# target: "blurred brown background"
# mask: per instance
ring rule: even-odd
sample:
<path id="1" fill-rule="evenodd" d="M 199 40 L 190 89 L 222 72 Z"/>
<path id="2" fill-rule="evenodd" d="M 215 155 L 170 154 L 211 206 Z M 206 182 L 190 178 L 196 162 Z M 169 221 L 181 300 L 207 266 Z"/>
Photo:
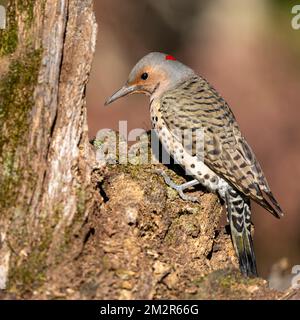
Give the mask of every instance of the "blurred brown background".
<path id="1" fill-rule="evenodd" d="M 279 221 L 259 207 L 253 204 L 253 221 L 255 225 L 255 245 L 259 271 L 264 276 L 268 275 L 273 264 L 283 257 L 288 257 L 291 266 L 300 263 L 300 130 L 299 125 L 300 107 L 300 32 L 291 28 L 291 8 L 298 1 L 268 0 L 216 0 L 212 1 L 190 0 L 138 0 L 95 0 L 95 7 L 99 28 L 97 49 L 88 90 L 88 115 L 90 136 L 93 137 L 99 129 L 110 128 L 118 130 L 118 120 L 128 120 L 128 130 L 135 128 L 150 129 L 148 98 L 138 95 L 119 100 L 109 107 L 103 107 L 104 100 L 126 81 L 129 71 L 140 58 L 151 51 L 159 51 L 171 54 L 203 76 L 221 93 L 233 109 L 242 130 L 261 163 L 272 190 L 287 215 Z"/>

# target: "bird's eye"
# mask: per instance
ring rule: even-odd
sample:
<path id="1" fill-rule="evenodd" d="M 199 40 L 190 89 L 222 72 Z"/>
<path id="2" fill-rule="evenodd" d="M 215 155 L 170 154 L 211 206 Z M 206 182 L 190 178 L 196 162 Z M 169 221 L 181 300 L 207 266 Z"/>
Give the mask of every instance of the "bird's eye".
<path id="1" fill-rule="evenodd" d="M 143 80 L 146 80 L 148 77 L 148 73 L 143 73 L 141 76 L 142 81 Z"/>

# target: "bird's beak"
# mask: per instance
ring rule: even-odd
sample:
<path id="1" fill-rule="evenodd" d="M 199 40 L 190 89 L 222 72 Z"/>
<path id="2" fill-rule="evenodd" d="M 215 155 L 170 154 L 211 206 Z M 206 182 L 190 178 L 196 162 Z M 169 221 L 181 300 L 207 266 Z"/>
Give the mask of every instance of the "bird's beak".
<path id="1" fill-rule="evenodd" d="M 122 97 L 126 96 L 126 95 L 134 93 L 137 89 L 137 86 L 135 85 L 130 86 L 128 85 L 124 85 L 123 87 L 116 92 L 110 97 L 106 100 L 105 105 L 107 105 Z"/>

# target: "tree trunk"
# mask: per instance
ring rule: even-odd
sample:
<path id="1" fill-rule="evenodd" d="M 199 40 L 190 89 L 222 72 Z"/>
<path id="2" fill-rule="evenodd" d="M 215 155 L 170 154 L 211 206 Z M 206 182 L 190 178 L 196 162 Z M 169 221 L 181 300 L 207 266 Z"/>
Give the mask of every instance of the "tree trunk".
<path id="1" fill-rule="evenodd" d="M 1 222 L 0 286 L 14 288 L 21 286 L 22 290 L 37 285 L 44 277 L 44 273 L 48 265 L 54 263 L 63 246 L 67 246 L 68 232 L 75 232 L 85 220 L 94 205 L 91 188 L 91 173 L 89 157 L 85 100 L 85 89 L 95 48 L 97 26 L 91 0 L 68 0 L 46 1 L 17 0 L 9 2 L 7 9 L 8 23 L 7 29 L 1 31 L 0 49 L 1 55 L 1 138 L 0 142 L 1 158 L 1 196 L 0 200 Z"/>
<path id="2" fill-rule="evenodd" d="M 97 27 L 91 0 L 9 0 L 7 8 L 7 28 L 0 31 L 0 210 L 0 289 L 2 298 L 125 298 L 129 299 L 176 298 L 274 298 L 279 294 L 268 290 L 264 281 L 260 279 L 247 283 L 239 274 L 229 235 L 219 224 L 222 208 L 216 196 L 197 191 L 201 204 L 184 202 L 173 193 L 153 171 L 155 167 L 165 168 L 161 165 L 117 165 L 101 166 L 96 163 L 94 150 L 88 141 L 85 99 L 85 90 L 95 48 Z M 174 179 L 178 179 L 177 175 L 169 170 Z"/>

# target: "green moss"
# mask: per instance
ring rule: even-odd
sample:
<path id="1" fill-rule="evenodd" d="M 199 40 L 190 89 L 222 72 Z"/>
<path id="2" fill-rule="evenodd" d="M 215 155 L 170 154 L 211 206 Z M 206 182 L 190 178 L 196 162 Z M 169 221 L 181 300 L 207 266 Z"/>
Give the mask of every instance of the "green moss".
<path id="1" fill-rule="evenodd" d="M 22 15 L 25 21 L 27 27 L 28 29 L 31 25 L 33 21 L 34 15 L 34 6 L 36 1 L 34 0 L 22 0 L 17 2 L 17 8 L 18 10 Z"/>
<path id="2" fill-rule="evenodd" d="M 11 0 L 4 3 L 6 10 L 7 25 L 5 29 L 0 30 L 0 56 L 4 56 L 12 54 L 16 51 L 18 44 L 18 28 L 17 15 L 22 18 L 22 19 L 25 24 L 25 28 L 29 29 L 31 27 L 34 20 L 34 6 L 37 1 L 31 0 Z M 29 36 L 27 39 L 26 45 L 28 45 L 32 40 Z M 44 7 L 45 1 L 43 0 L 42 5 L 42 11 L 44 11 Z"/>
<path id="3" fill-rule="evenodd" d="M 220 286 L 224 288 L 228 288 L 228 289 L 232 287 L 236 282 L 236 279 L 234 278 L 230 275 L 225 275 L 225 276 L 219 279 L 218 282 Z"/>
<path id="4" fill-rule="evenodd" d="M 77 197 L 77 213 L 80 217 L 84 214 L 86 207 L 86 194 L 84 189 L 79 188 L 76 193 Z"/>
<path id="5" fill-rule="evenodd" d="M 16 7 L 15 3 L 11 2 L 7 7 L 6 11 L 7 25 L 5 29 L 1 29 L 0 32 L 0 56 L 3 56 L 8 55 L 14 53 L 17 47 L 18 43 L 18 26 L 16 18 Z"/>
<path id="6" fill-rule="evenodd" d="M 89 201 L 88 195 L 86 190 L 81 187 L 78 187 L 76 191 L 77 204 L 76 205 L 76 212 L 73 219 L 72 220 L 72 224 L 64 229 L 64 238 L 61 242 L 60 252 L 59 254 L 61 257 L 61 254 L 67 251 L 70 245 L 74 235 L 79 232 L 81 228 L 84 223 L 85 218 L 84 214 L 86 210 L 88 199 Z"/>
<path id="7" fill-rule="evenodd" d="M 58 224 L 62 217 L 63 206 L 59 205 L 54 209 L 54 213 L 51 217 L 51 222 L 48 217 L 40 221 L 40 230 L 35 232 L 41 236 L 37 239 L 28 233 L 28 225 L 27 216 L 21 211 L 16 213 L 14 217 L 14 224 L 16 227 L 9 235 L 10 242 L 14 243 L 14 248 L 18 253 L 18 255 L 13 255 L 12 258 L 8 284 L 7 288 L 8 292 L 16 292 L 21 297 L 26 297 L 27 292 L 31 296 L 33 290 L 38 290 L 43 284 L 46 279 L 47 273 L 49 269 L 49 265 L 55 266 L 62 262 L 66 254 L 70 251 L 74 234 L 79 231 L 84 222 L 84 218 L 83 214 L 88 200 L 86 192 L 82 189 L 78 187 L 77 195 L 79 200 L 76 213 L 72 225 L 64 229 L 64 234 L 57 234 L 60 237 L 55 248 L 55 252 L 48 251 L 50 247 L 57 239 L 53 238 Z M 24 247 L 31 251 L 20 254 Z M 51 252 L 51 257 L 47 254 Z"/>
<path id="8" fill-rule="evenodd" d="M 26 216 L 20 214 L 20 221 L 14 223 L 20 226 L 9 237 L 21 248 L 25 246 L 32 249 L 27 255 L 27 257 L 18 256 L 14 257 L 14 263 L 11 264 L 11 268 L 9 276 L 8 291 L 11 292 L 17 292 L 21 297 L 40 287 L 46 279 L 46 272 L 49 267 L 48 263 L 50 257 L 51 265 L 56 265 L 60 263 L 65 256 L 65 254 L 69 252 L 73 237 L 80 229 L 84 221 L 84 213 L 88 199 L 86 191 L 79 186 L 76 193 L 78 200 L 77 207 L 77 211 L 73 219 L 73 223 L 68 227 L 64 229 L 62 237 L 58 242 L 58 250 L 54 251 L 55 256 L 48 257 L 49 248 L 53 242 L 53 236 L 56 227 L 61 218 L 63 207 L 59 205 L 55 208 L 53 217 L 51 215 L 51 223 L 47 220 L 40 222 L 40 227 L 43 231 L 36 232 L 42 236 L 38 239 L 34 239 L 34 243 L 21 243 L 21 239 L 27 239 L 29 242 L 31 237 L 26 230 Z"/>
<path id="9" fill-rule="evenodd" d="M 22 178 L 20 171 L 20 166 L 16 164 L 16 150 L 21 147 L 26 138 L 29 128 L 29 115 L 34 103 L 33 97 L 33 93 L 37 80 L 41 56 L 41 50 L 30 51 L 30 52 L 14 61 L 11 62 L 8 73 L 0 80 L 0 166 L 4 169 L 0 171 L 0 211 L 3 212 L 13 203 L 17 195 L 17 191 L 16 187 Z"/>
<path id="10" fill-rule="evenodd" d="M 237 270 L 234 272 L 230 271 L 224 272 L 220 272 L 218 278 L 216 278 L 216 285 L 218 285 L 219 286 L 221 290 L 234 290 L 232 291 L 244 290 L 245 287 L 257 284 L 258 279 L 256 278 L 249 278 L 245 277 Z"/>
<path id="11" fill-rule="evenodd" d="M 228 269 L 218 270 L 214 271 L 208 274 L 193 280 L 193 284 L 198 287 L 196 295 L 184 297 L 186 298 L 203 299 L 247 299 L 251 298 L 252 293 L 247 289 L 252 286 L 257 286 L 264 289 L 264 285 L 261 279 L 257 278 L 247 278 L 241 275 L 240 271 L 234 268 L 226 268 Z"/>
<path id="12" fill-rule="evenodd" d="M 30 44 L 33 40 L 31 36 L 26 36 L 27 30 L 21 30 L 24 37 L 22 45 L 22 53 L 15 54 L 18 45 L 18 22 L 22 18 L 25 29 L 31 27 L 34 17 L 34 9 L 35 1 L 22 0 L 10 0 L 7 9 L 7 28 L 0 31 L 0 57 L 10 55 L 8 60 L 9 65 L 8 70 L 0 79 L 0 211 L 1 215 L 13 210 L 14 214 L 9 216 L 14 227 L 9 232 L 9 242 L 14 253 L 11 257 L 11 263 L 8 288 L 11 292 L 17 287 L 19 292 L 24 293 L 37 287 L 44 281 L 47 264 L 47 253 L 52 240 L 55 223 L 50 225 L 49 221 L 41 222 L 42 231 L 35 233 L 41 235 L 38 239 L 28 232 L 28 227 L 30 223 L 26 214 L 26 200 L 23 201 L 25 205 L 16 203 L 20 187 L 23 180 L 30 185 L 35 185 L 36 174 L 29 166 L 23 171 L 22 166 L 21 150 L 26 141 L 30 127 L 30 116 L 34 103 L 34 90 L 36 86 L 42 55 L 42 49 L 35 50 Z M 24 252 L 23 248 L 29 251 Z M 56 219 L 52 217 L 52 222 Z M 34 153 L 30 157 L 34 157 Z"/>
<path id="13" fill-rule="evenodd" d="M 51 257 L 55 264 L 59 264 L 64 256 L 64 254 L 70 252 L 70 247 L 73 243 L 74 236 L 79 234 L 82 227 L 86 219 L 84 215 L 85 211 L 86 211 L 87 203 L 89 199 L 87 191 L 83 187 L 79 186 L 76 191 L 76 196 L 77 202 L 76 211 L 74 216 L 72 220 L 72 224 L 64 228 L 62 232 L 63 232 L 62 236 L 58 243 L 59 243 L 59 250 L 56 251 L 54 256 Z M 57 211 L 57 223 L 61 219 L 61 214 L 62 210 L 58 213 Z"/>
<path id="14" fill-rule="evenodd" d="M 92 143 L 95 148 L 98 149 L 99 149 L 103 146 L 104 142 L 103 140 L 98 139 L 94 139 Z"/>
<path id="15" fill-rule="evenodd" d="M 55 209 L 50 222 L 48 216 L 44 218 L 40 218 L 39 230 L 35 230 L 39 237 L 37 238 L 30 233 L 28 227 L 29 224 L 27 214 L 26 216 L 21 208 L 16 208 L 13 222 L 14 228 L 10 230 L 9 238 L 9 242 L 13 244 L 13 250 L 19 253 L 11 256 L 10 270 L 7 289 L 10 292 L 17 292 L 19 296 L 23 296 L 27 293 L 32 294 L 32 291 L 40 287 L 46 279 L 46 272 L 48 269 L 48 256 L 49 248 L 53 242 L 53 235 L 58 222 L 61 217 L 61 212 L 59 209 Z M 22 248 L 25 248 L 29 251 L 24 252 Z"/>
<path id="16" fill-rule="evenodd" d="M 53 230 L 47 230 L 47 227 L 43 232 L 42 238 L 38 240 L 31 244 L 31 250 L 26 257 L 22 256 L 17 257 L 15 263 L 11 265 L 8 284 L 8 291 L 12 292 L 16 291 L 21 295 L 26 294 L 26 292 L 31 292 L 42 284 L 46 278 L 47 262 L 47 256 L 48 248 L 51 242 Z M 26 235 L 26 239 L 28 239 L 29 235 Z M 24 227 L 22 230 L 24 231 Z"/>

